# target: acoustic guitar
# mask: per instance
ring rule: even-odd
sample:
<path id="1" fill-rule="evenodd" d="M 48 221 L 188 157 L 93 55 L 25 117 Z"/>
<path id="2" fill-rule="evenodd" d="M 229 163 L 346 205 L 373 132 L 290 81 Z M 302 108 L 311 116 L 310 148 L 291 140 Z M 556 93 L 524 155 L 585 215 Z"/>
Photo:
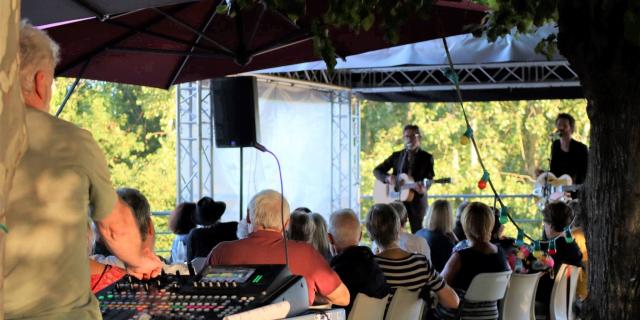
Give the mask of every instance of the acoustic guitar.
<path id="1" fill-rule="evenodd" d="M 413 178 L 403 172 L 397 178 L 397 186 L 390 185 L 382 182 L 376 179 L 375 182 L 373 195 L 374 203 L 389 203 L 397 200 L 402 201 L 412 201 L 416 193 L 415 188 L 417 188 L 418 184 Z M 451 183 L 451 178 L 447 177 L 448 178 L 434 179 L 424 179 L 423 183 L 426 188 L 436 183 L 440 184 Z"/>

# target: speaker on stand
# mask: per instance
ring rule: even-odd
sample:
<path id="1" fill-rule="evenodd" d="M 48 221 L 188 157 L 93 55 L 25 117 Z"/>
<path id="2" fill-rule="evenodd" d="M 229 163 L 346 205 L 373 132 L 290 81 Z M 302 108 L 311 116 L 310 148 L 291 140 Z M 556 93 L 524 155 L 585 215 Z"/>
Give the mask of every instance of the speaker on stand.
<path id="1" fill-rule="evenodd" d="M 259 119 L 258 96 L 256 78 L 249 76 L 240 76 L 212 79 L 210 82 L 210 90 L 212 97 L 216 146 L 219 148 L 240 148 L 240 194 L 239 217 L 243 219 L 243 147 L 253 147 L 258 143 L 259 137 Z"/>

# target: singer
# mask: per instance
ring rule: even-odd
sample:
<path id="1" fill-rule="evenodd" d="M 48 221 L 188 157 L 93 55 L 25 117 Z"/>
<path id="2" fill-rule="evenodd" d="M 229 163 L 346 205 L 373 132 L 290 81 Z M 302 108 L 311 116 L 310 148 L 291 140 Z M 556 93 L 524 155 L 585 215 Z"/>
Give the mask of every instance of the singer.
<path id="1" fill-rule="evenodd" d="M 398 186 L 398 174 L 405 173 L 418 183 L 413 189 L 414 195 L 410 201 L 403 201 L 407 211 L 412 234 L 422 228 L 421 223 L 428 207 L 426 193 L 430 186 L 423 183 L 424 179 L 431 179 L 435 176 L 434 171 L 434 163 L 433 156 L 420 148 L 421 136 L 419 127 L 415 125 L 406 125 L 403 130 L 404 150 L 394 152 L 383 162 L 374 169 L 373 173 L 378 180 L 384 183 L 394 186 Z M 388 173 L 391 168 L 393 173 Z"/>
<path id="2" fill-rule="evenodd" d="M 571 138 L 575 128 L 575 120 L 571 115 L 564 113 L 559 113 L 556 119 L 556 131 L 560 138 L 552 142 L 551 155 L 550 170 L 554 175 L 558 177 L 564 174 L 568 174 L 573 180 L 573 184 L 582 184 L 586 178 L 588 159 L 588 149 L 586 145 Z"/>

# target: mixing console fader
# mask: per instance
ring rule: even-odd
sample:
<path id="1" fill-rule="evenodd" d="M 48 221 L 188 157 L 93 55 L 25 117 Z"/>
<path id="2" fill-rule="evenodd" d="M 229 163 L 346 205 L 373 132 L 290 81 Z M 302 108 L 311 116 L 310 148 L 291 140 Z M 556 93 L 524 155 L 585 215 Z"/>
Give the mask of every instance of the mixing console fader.
<path id="1" fill-rule="evenodd" d="M 287 300 L 291 307 L 289 315 L 294 315 L 307 309 L 308 305 L 308 295 L 306 282 L 302 277 L 291 275 L 285 265 L 250 265 L 246 266 L 208 266 L 199 276 L 181 275 L 162 275 L 156 279 L 141 281 L 127 276 L 96 294 L 104 319 L 222 319 L 227 316 L 277 302 Z"/>

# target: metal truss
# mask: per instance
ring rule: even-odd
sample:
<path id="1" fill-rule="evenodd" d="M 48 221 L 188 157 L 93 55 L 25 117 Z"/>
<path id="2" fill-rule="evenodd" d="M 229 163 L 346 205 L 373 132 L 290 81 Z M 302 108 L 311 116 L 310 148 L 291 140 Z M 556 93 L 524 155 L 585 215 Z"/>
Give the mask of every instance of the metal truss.
<path id="1" fill-rule="evenodd" d="M 209 196 L 213 194 L 213 162 L 214 130 L 211 111 L 211 93 L 208 79 L 203 81 L 180 84 L 177 90 L 177 148 L 176 152 L 177 158 L 177 199 L 178 203 L 186 201 L 196 201 L 203 196 Z"/>
<path id="2" fill-rule="evenodd" d="M 350 208 L 357 212 L 360 210 L 360 171 L 359 164 L 360 142 L 360 125 L 359 102 L 355 98 L 350 91 L 340 91 L 334 90 L 330 91 L 331 107 L 331 182 L 331 207 L 332 211 L 343 208 Z"/>
<path id="3" fill-rule="evenodd" d="M 410 66 L 376 69 L 363 69 L 337 70 L 331 75 L 325 70 L 285 72 L 270 74 L 273 76 L 352 88 L 353 92 L 372 93 L 418 91 L 435 91 L 452 90 L 453 86 L 442 72 L 449 66 L 443 65 L 433 66 Z M 475 64 L 455 65 L 462 90 L 529 88 L 570 87 L 580 87 L 578 77 L 567 61 L 540 61 L 538 62 Z"/>

